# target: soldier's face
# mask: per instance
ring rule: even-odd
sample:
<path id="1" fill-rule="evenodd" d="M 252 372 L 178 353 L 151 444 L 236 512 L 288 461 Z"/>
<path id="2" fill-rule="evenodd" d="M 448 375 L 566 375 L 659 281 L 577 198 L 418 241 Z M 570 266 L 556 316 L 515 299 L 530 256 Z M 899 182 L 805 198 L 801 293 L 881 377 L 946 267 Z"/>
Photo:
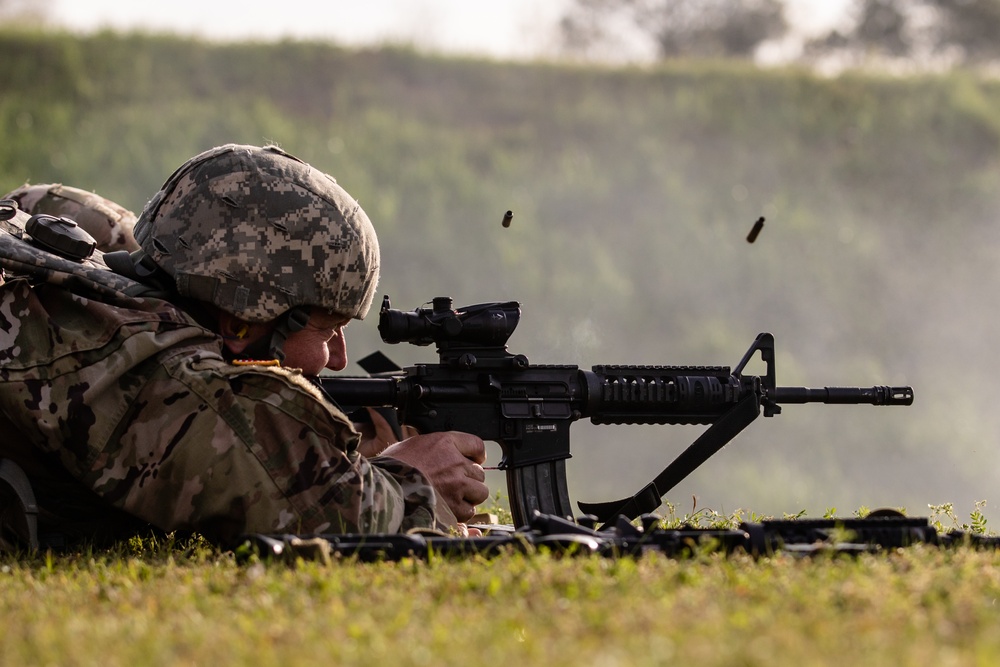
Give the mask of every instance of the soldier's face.
<path id="1" fill-rule="evenodd" d="M 302 330 L 290 334 L 284 344 L 285 359 L 283 365 L 290 368 L 300 368 L 305 375 L 317 376 L 325 367 L 338 372 L 347 366 L 346 344 L 344 330 L 350 318 L 316 308 L 311 308 L 308 322 Z"/>

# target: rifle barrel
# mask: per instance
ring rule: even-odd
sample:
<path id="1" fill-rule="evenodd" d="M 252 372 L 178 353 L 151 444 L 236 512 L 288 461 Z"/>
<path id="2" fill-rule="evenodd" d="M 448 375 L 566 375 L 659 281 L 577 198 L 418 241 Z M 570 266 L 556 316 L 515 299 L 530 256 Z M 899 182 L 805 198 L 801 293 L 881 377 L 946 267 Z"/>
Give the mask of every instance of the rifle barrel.
<path id="1" fill-rule="evenodd" d="M 823 403 L 828 404 L 869 404 L 878 406 L 901 405 L 911 405 L 913 401 L 913 391 L 911 387 L 872 386 L 874 387 L 834 387 L 816 388 L 794 387 L 779 387 L 775 389 L 774 401 L 779 404 Z"/>

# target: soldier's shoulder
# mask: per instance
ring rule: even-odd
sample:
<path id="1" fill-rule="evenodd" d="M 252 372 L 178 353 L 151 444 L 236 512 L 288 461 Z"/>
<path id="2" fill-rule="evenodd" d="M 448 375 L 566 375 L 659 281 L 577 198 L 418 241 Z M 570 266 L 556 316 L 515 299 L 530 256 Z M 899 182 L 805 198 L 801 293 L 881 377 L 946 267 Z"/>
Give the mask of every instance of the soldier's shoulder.
<path id="1" fill-rule="evenodd" d="M 199 376 L 208 394 L 215 396 L 220 391 L 231 391 L 235 400 L 257 404 L 261 409 L 283 413 L 290 418 L 304 423 L 321 422 L 335 423 L 339 425 L 351 424 L 350 419 L 311 381 L 299 371 L 269 364 L 234 364 L 215 354 L 198 353 L 194 355 L 176 358 L 177 370 L 186 374 Z"/>

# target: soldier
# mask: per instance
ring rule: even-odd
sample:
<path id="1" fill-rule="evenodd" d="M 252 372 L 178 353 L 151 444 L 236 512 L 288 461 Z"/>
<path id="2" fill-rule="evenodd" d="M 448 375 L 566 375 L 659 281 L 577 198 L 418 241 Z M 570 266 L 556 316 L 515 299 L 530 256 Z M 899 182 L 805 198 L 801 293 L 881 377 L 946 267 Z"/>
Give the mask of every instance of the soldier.
<path id="1" fill-rule="evenodd" d="M 57 216 L 65 216 L 73 220 L 94 238 L 98 248 L 105 253 L 123 249 L 131 251 L 139 248 L 132 234 L 136 218 L 135 214 L 116 203 L 94 193 L 60 184 L 26 184 L 2 197 L 16 202 L 21 210 L 31 213 L 42 213 Z"/>
<path id="2" fill-rule="evenodd" d="M 418 435 L 386 447 L 362 440 L 348 418 L 307 379 L 325 369 L 342 370 L 347 363 L 344 326 L 369 312 L 379 273 L 379 248 L 374 230 L 364 211 L 333 179 L 277 148 L 227 145 L 204 152 L 181 166 L 144 208 L 133 230 L 141 250 L 61 258 L 26 243 L 16 221 L 0 239 L 0 263 L 8 272 L 0 292 L 0 455 L 22 465 L 38 495 L 40 527 L 95 534 L 97 527 L 119 534 L 134 518 L 164 530 L 196 530 L 221 541 L 249 532 L 384 532 L 456 524 L 469 518 L 488 495 L 483 468 L 486 448 L 478 437 L 456 433 Z"/>

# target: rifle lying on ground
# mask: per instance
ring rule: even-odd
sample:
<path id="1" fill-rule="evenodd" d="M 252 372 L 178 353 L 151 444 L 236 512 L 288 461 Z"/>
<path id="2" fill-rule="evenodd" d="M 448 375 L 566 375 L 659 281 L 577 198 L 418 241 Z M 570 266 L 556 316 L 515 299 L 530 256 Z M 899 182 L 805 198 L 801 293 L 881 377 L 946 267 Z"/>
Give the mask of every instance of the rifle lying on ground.
<path id="1" fill-rule="evenodd" d="M 361 561 L 397 561 L 404 558 L 428 559 L 435 557 L 496 556 L 507 553 L 532 553 L 543 550 L 562 555 L 598 555 L 606 557 L 641 556 L 648 553 L 657 553 L 672 558 L 684 558 L 700 553 L 746 553 L 756 556 L 782 552 L 797 556 L 870 553 L 922 544 L 944 547 L 1000 548 L 1000 538 L 956 530 L 939 533 L 926 518 L 909 518 L 893 510 L 880 510 L 866 518 L 765 520 L 759 523 L 742 522 L 737 528 L 661 527 L 659 517 L 643 514 L 641 527 L 633 525 L 623 518 L 599 531 L 590 526 L 537 512 L 529 524 L 517 531 L 494 526 L 482 537 L 460 538 L 429 534 L 349 534 L 308 536 L 255 534 L 246 536 L 236 551 L 239 558 L 329 560 L 333 557 L 355 558 Z"/>
<path id="2" fill-rule="evenodd" d="M 395 407 L 401 423 L 412 425 L 422 432 L 463 431 L 500 444 L 504 455 L 498 467 L 506 471 L 510 505 L 515 526 L 526 526 L 535 512 L 558 517 L 573 517 L 567 486 L 565 462 L 570 456 L 569 425 L 586 416 L 595 424 L 706 424 L 710 427 L 640 492 L 619 501 L 578 504 L 583 512 L 606 524 L 621 515 L 631 519 L 657 509 L 664 494 L 706 461 L 762 413 L 768 418 L 780 413 L 782 404 L 815 402 L 848 404 L 911 405 L 914 393 L 910 387 L 831 388 L 776 387 L 773 335 L 761 333 L 734 370 L 724 366 L 595 366 L 590 372 L 571 365 L 531 365 L 525 356 L 508 353 L 506 343 L 521 318 L 518 302 L 486 303 L 453 310 L 450 297 L 434 298 L 432 307 L 406 312 L 392 309 L 388 297 L 384 297 L 378 329 L 385 343 L 437 344 L 438 364 L 417 364 L 384 377 L 358 378 L 322 377 L 318 383 L 346 411 L 367 406 Z M 758 352 L 767 368 L 763 375 L 747 375 L 743 370 Z"/>

